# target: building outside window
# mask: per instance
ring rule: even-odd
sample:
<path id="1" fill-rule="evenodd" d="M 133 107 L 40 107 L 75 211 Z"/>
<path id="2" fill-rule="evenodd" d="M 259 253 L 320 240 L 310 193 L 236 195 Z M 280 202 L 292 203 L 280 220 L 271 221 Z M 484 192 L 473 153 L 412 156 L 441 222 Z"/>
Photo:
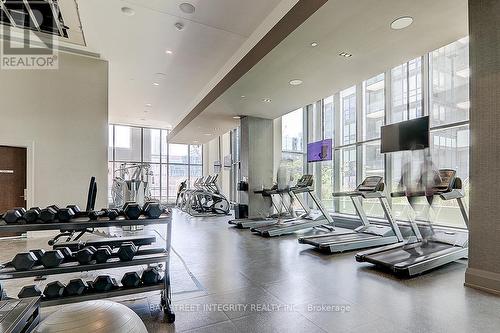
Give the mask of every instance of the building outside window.
<path id="1" fill-rule="evenodd" d="M 112 204 L 111 187 L 113 183 L 113 177 L 119 175 L 115 172 L 123 165 L 129 165 L 141 163 L 147 163 L 151 166 L 149 179 L 152 198 L 164 202 L 175 202 L 177 189 L 181 181 L 187 180 L 191 183 L 198 177 L 202 176 L 203 165 L 202 146 L 198 145 L 167 144 L 168 131 L 166 130 L 117 125 L 109 125 L 108 168 L 108 202 Z"/>
<path id="2" fill-rule="evenodd" d="M 282 118 L 282 160 L 290 166 L 294 182 L 300 178 L 304 172 L 305 150 L 304 139 L 305 135 L 304 130 L 304 112 L 302 108 L 286 114 Z"/>
<path id="3" fill-rule="evenodd" d="M 455 169 L 463 181 L 466 203 L 468 202 L 469 180 L 469 87 L 468 36 L 455 42 L 404 63 L 366 80 L 361 83 L 327 97 L 315 104 L 322 105 L 321 124 L 323 139 L 333 138 L 333 159 L 332 163 L 322 162 L 318 180 L 321 184 L 321 190 L 319 194 L 327 207 L 341 213 L 355 214 L 352 204 L 346 200 L 333 200 L 330 192 L 352 190 L 367 176 L 376 175 L 389 179 L 386 183 L 386 194 L 397 190 L 400 181 L 403 160 L 409 160 L 417 166 L 423 155 L 422 151 L 393 153 L 384 155 L 380 153 L 380 126 L 430 115 L 430 150 L 432 158 L 437 167 Z M 283 154 L 294 159 L 296 166 L 303 166 L 306 142 L 300 141 L 303 136 L 303 116 L 290 114 L 283 116 Z M 464 227 L 458 206 L 454 201 L 442 201 L 438 199 L 434 201 L 435 223 L 455 227 Z M 398 220 L 407 220 L 409 209 L 405 199 L 389 199 L 394 214 Z M 375 203 L 365 202 L 365 208 L 368 216 L 375 217 L 382 216 L 383 212 Z M 363 107 L 356 107 L 361 102 Z"/>

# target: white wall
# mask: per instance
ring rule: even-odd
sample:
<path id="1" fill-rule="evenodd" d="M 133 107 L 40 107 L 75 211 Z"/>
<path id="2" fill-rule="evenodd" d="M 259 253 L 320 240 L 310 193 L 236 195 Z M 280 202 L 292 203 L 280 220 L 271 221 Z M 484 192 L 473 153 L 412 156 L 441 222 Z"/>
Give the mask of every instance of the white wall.
<path id="1" fill-rule="evenodd" d="M 2 125 L 0 131 L 0 145 L 28 147 L 28 206 L 38 205 L 45 206 L 52 204 L 65 205 L 73 202 L 84 208 L 86 202 L 88 183 L 91 176 L 96 176 L 99 190 L 96 207 L 105 207 L 107 202 L 108 79 L 108 63 L 102 60 L 64 53 L 59 53 L 59 70 L 0 70 L 0 88 L 1 100 L 0 117 Z"/>

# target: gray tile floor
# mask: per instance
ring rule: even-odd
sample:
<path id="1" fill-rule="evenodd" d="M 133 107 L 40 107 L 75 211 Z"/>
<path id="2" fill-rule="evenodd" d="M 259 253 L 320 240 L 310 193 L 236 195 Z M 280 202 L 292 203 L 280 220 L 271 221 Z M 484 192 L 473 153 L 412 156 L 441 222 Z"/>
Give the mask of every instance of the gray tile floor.
<path id="1" fill-rule="evenodd" d="M 140 315 L 151 332 L 348 332 L 500 332 L 500 298 L 462 286 L 467 261 L 456 262 L 422 276 L 407 280 L 400 280 L 369 265 L 356 263 L 353 253 L 322 255 L 296 242 L 297 235 L 270 239 L 262 238 L 249 232 L 228 227 L 227 218 L 192 218 L 184 214 L 174 213 L 173 246 L 191 273 L 191 278 L 179 257 L 174 254 L 171 268 L 174 297 L 177 318 L 175 324 L 165 324 L 157 307 L 159 296 L 155 293 L 134 295 L 115 299 L 130 307 Z M 0 258 L 3 263 L 22 250 L 46 246 L 48 237 L 35 237 L 25 240 L 0 241 Z M 32 279 L 8 281 L 4 284 L 10 297 L 16 295 L 21 286 L 33 283 Z M 51 277 L 46 281 L 36 282 L 42 285 L 55 278 L 66 282 L 76 274 Z M 47 316 L 58 307 L 43 308 L 42 315 Z M 124 271 L 113 270 L 106 273 L 120 278 Z M 88 272 L 84 278 L 88 280 L 103 272 Z"/>

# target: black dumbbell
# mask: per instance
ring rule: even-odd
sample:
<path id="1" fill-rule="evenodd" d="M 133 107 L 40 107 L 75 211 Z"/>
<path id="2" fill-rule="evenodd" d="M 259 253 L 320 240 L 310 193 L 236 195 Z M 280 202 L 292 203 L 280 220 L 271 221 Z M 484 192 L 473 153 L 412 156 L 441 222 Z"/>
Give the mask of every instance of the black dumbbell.
<path id="1" fill-rule="evenodd" d="M 97 263 L 105 263 L 111 257 L 113 252 L 112 251 L 111 247 L 106 245 L 107 246 L 102 246 L 97 249 L 94 255 L 94 259 L 95 259 Z"/>
<path id="2" fill-rule="evenodd" d="M 15 255 L 15 256 L 11 262 L 5 265 L 6 266 L 12 266 L 14 267 L 16 271 L 25 271 L 30 270 L 37 264 L 38 260 L 36 256 L 33 252 L 22 252 L 24 253 L 19 253 Z"/>
<path id="3" fill-rule="evenodd" d="M 41 260 L 42 265 L 46 268 L 54 268 L 59 266 L 65 259 L 65 258 L 63 254 L 60 250 L 49 250 L 51 251 L 46 251 L 42 257 Z"/>
<path id="4" fill-rule="evenodd" d="M 74 256 L 75 258 L 81 265 L 90 264 L 94 258 L 94 254 L 96 253 L 97 249 L 93 246 L 88 246 L 76 252 Z"/>
<path id="5" fill-rule="evenodd" d="M 137 203 L 133 202 L 126 202 L 124 206 L 123 207 L 123 211 L 126 218 L 130 220 L 136 220 L 141 216 L 142 212 L 141 206 Z"/>
<path id="6" fill-rule="evenodd" d="M 81 211 L 80 207 L 77 205 L 67 205 L 66 208 L 68 208 L 72 209 L 75 214 L 74 218 L 81 217 L 85 217 L 87 216 L 87 212 L 83 211 Z"/>
<path id="7" fill-rule="evenodd" d="M 57 217 L 60 222 L 68 222 L 73 218 L 75 217 L 75 212 L 70 208 L 62 208 L 58 210 Z"/>
<path id="8" fill-rule="evenodd" d="M 165 253 L 163 248 L 158 248 L 140 249 L 132 242 L 123 242 L 117 251 L 112 251 L 109 246 L 103 246 L 98 249 L 95 253 L 94 258 L 98 263 L 102 263 L 107 261 L 112 257 L 118 257 L 122 261 L 130 261 L 137 255 L 145 255 Z M 96 256 L 99 252 L 99 258 Z"/>
<path id="9" fill-rule="evenodd" d="M 157 284 L 161 281 L 161 277 L 159 272 L 157 268 L 155 267 L 151 267 L 147 269 L 142 273 L 141 280 L 144 285 L 153 285 Z"/>
<path id="10" fill-rule="evenodd" d="M 38 286 L 36 285 L 30 285 L 26 286 L 23 286 L 21 290 L 18 295 L 18 299 L 19 298 L 38 297 L 42 295 L 42 293 Z"/>
<path id="11" fill-rule="evenodd" d="M 48 208 L 42 209 L 39 215 L 39 219 L 44 223 L 48 223 L 53 222 L 57 219 L 57 214 L 58 212 L 54 207 L 50 206 Z"/>
<path id="12" fill-rule="evenodd" d="M 23 218 L 27 223 L 36 223 L 39 217 L 41 210 L 39 207 L 32 207 L 24 213 Z"/>
<path id="13" fill-rule="evenodd" d="M 3 220 L 8 224 L 13 224 L 21 222 L 24 222 L 22 218 L 24 214 L 25 212 L 26 214 L 26 209 L 21 207 L 17 207 L 17 208 L 10 209 L 6 211 L 3 215 Z"/>
<path id="14" fill-rule="evenodd" d="M 160 203 L 159 202 L 149 201 L 150 202 L 146 202 L 143 208 L 143 212 L 148 218 L 153 219 L 158 219 L 164 211 L 164 210 Z"/>
<path id="15" fill-rule="evenodd" d="M 119 287 L 118 284 L 114 278 L 112 278 L 108 275 L 101 275 L 96 278 L 93 283 L 93 289 L 97 292 L 108 292 Z"/>
<path id="16" fill-rule="evenodd" d="M 55 282 L 48 283 L 45 288 L 43 293 L 46 298 L 51 299 L 59 298 L 65 295 L 65 285 L 59 281 L 53 281 Z"/>
<path id="17" fill-rule="evenodd" d="M 125 273 L 121 280 L 123 287 L 128 288 L 136 288 L 140 286 L 142 281 L 138 273 L 136 272 L 129 272 Z"/>
<path id="18" fill-rule="evenodd" d="M 123 214 L 120 210 L 116 209 L 108 209 L 107 216 L 110 220 L 114 220 L 121 215 L 123 215 Z"/>
<path id="19" fill-rule="evenodd" d="M 71 296 L 80 296 L 88 292 L 89 290 L 89 284 L 81 279 L 72 279 L 68 284 L 65 289 L 65 291 L 66 295 Z"/>
<path id="20" fill-rule="evenodd" d="M 36 261 L 35 266 L 43 264 L 41 262 L 41 259 L 45 253 L 45 250 L 43 249 L 36 249 L 34 250 L 30 250 L 37 258 L 37 263 Z"/>

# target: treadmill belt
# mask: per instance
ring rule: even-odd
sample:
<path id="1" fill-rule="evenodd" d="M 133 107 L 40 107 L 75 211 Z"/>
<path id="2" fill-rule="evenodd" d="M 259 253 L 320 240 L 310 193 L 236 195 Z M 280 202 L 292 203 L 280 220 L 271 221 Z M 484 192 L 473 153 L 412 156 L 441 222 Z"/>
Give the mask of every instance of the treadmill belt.
<path id="1" fill-rule="evenodd" d="M 301 239 L 301 242 L 305 244 L 318 245 L 325 245 L 335 243 L 353 241 L 364 239 L 375 238 L 380 238 L 381 236 L 365 233 L 358 233 L 352 232 L 354 233 L 340 234 L 333 234 L 329 236 L 318 237 Z"/>
<path id="2" fill-rule="evenodd" d="M 365 257 L 365 261 L 389 267 L 394 267 L 409 266 L 413 264 L 437 257 L 460 250 L 462 250 L 462 247 L 454 246 L 449 244 L 434 242 L 430 242 L 423 246 L 421 245 L 413 247 L 412 246 L 402 247 L 369 255 Z"/>

